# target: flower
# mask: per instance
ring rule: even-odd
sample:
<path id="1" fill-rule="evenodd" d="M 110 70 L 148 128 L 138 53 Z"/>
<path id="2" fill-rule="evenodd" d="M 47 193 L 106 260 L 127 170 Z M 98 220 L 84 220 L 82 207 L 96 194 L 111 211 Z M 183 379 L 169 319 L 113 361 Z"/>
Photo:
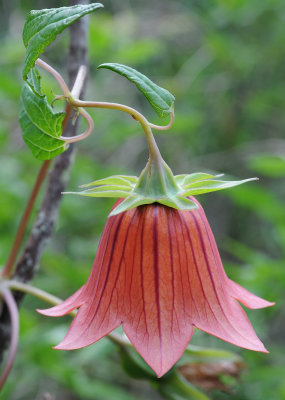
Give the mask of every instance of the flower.
<path id="1" fill-rule="evenodd" d="M 122 324 L 124 330 L 132 344 L 159 377 L 166 373 L 180 357 L 191 339 L 195 327 L 237 346 L 256 351 L 268 352 L 255 333 L 244 311 L 237 301 L 250 308 L 263 308 L 274 304 L 256 296 L 226 277 L 212 231 L 201 206 L 192 196 L 191 200 L 199 207 L 189 211 L 182 211 L 156 203 L 136 207 L 117 215 L 108 217 L 99 245 L 92 271 L 86 284 L 60 305 L 39 312 L 49 316 L 62 316 L 74 309 L 79 308 L 66 336 L 56 349 L 69 350 L 85 347 L 95 342 Z"/>

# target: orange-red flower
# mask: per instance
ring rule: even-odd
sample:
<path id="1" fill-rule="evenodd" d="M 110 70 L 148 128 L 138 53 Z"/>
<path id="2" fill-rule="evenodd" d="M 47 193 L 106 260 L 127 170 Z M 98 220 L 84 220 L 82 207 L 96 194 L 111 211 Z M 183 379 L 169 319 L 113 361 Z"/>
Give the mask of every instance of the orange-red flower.
<path id="1" fill-rule="evenodd" d="M 50 316 L 61 316 L 79 307 L 79 311 L 74 319 L 66 336 L 56 348 L 66 350 L 80 348 L 92 344 L 122 324 L 124 331 L 136 349 L 159 377 L 167 372 L 183 353 L 191 338 L 195 327 L 238 346 L 252 350 L 267 352 L 263 345 L 256 335 L 245 313 L 237 300 L 250 308 L 263 308 L 273 304 L 254 295 L 231 280 L 226 276 L 212 232 L 202 208 L 195 198 L 190 198 L 199 206 L 192 211 L 182 211 L 155 203 L 134 208 L 108 218 L 102 235 L 92 271 L 86 284 L 60 305 L 40 312 Z"/>

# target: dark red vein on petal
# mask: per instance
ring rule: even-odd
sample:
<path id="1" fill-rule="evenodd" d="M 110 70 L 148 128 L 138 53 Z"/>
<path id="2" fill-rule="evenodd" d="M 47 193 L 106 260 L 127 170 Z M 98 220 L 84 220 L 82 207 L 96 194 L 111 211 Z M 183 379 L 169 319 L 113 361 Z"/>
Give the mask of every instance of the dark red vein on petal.
<path id="1" fill-rule="evenodd" d="M 204 258 L 206 262 L 208 272 L 218 303 L 225 317 L 229 324 L 238 335 L 243 338 L 250 343 L 251 343 L 251 339 L 250 341 L 249 338 L 245 336 L 239 331 L 236 328 L 228 318 L 228 317 L 219 298 L 214 282 L 207 254 L 205 249 L 205 245 L 201 232 L 199 225 L 194 214 L 192 212 L 191 215 L 198 231 L 201 244 L 202 245 Z M 215 319 L 219 322 L 216 317 L 214 313 Z"/>
<path id="2" fill-rule="evenodd" d="M 145 291 L 143 275 L 143 263 L 144 253 L 143 244 L 144 246 L 143 240 L 145 225 L 145 214 L 147 210 L 146 205 L 142 212 L 140 218 L 142 220 L 141 235 L 140 239 L 141 244 L 140 249 L 141 253 L 140 254 L 140 275 L 142 292 L 143 310 L 144 317 L 146 329 L 146 333 L 148 337 L 148 342 L 149 340 L 149 334 L 147 321 L 145 303 Z"/>
<path id="3" fill-rule="evenodd" d="M 194 248 L 190 233 L 186 222 L 184 217 L 181 212 L 180 214 L 182 219 L 185 227 L 186 229 L 187 235 L 191 248 L 193 256 L 194 263 L 197 274 L 200 284 L 203 295 L 205 299 L 206 299 L 210 309 L 215 319 L 218 321 L 213 310 L 211 306 L 211 303 L 208 299 L 205 292 L 202 280 L 198 266 L 197 261 L 194 250 Z M 207 312 L 205 309 L 205 315 L 208 322 L 207 314 Z M 192 213 L 191 211 L 189 213 L 192 217 Z"/>
<path id="4" fill-rule="evenodd" d="M 123 247 L 122 252 L 121 254 L 118 268 L 114 283 L 112 291 L 111 291 L 109 303 L 106 309 L 108 310 L 112 301 L 114 291 L 116 287 L 121 270 L 122 262 L 124 257 L 125 251 L 126 246 L 129 233 L 131 225 L 135 217 L 135 211 L 134 214 L 132 217 L 127 229 L 123 243 Z M 104 316 L 103 319 L 99 325 L 98 327 L 99 329 L 104 320 Z M 124 294 L 124 290 L 123 293 L 119 293 L 117 294 L 122 295 Z M 118 312 L 118 308 L 117 306 L 117 310 Z"/>
<path id="5" fill-rule="evenodd" d="M 108 279 L 110 272 L 110 268 L 112 261 L 112 257 L 115 250 L 116 244 L 117 246 L 116 240 L 118 236 L 119 229 L 122 221 L 125 216 L 125 213 L 122 213 L 119 217 L 114 236 L 111 249 L 111 253 L 109 257 L 109 260 L 107 269 L 107 273 L 106 273 L 103 285 L 100 291 L 99 300 L 96 307 L 95 311 L 92 311 L 92 317 L 87 325 L 78 338 L 80 338 L 89 328 L 92 323 L 93 322 L 96 315 L 102 299 L 102 293 L 104 293 L 108 280 Z M 90 305 L 88 316 L 90 312 L 91 312 L 93 304 Z M 92 303 L 94 303 L 96 296 L 94 296 L 94 299 Z M 102 262 L 102 266 L 104 264 L 103 263 L 104 259 Z"/>
<path id="6" fill-rule="evenodd" d="M 175 291 L 174 278 L 175 280 L 174 273 L 174 268 L 173 251 L 173 247 L 171 238 L 170 219 L 166 214 L 167 221 L 168 235 L 169 242 L 170 260 L 171 268 L 171 272 L 172 280 L 171 278 L 172 291 L 173 295 L 172 296 L 172 304 L 171 323 L 171 333 L 173 330 L 173 313 L 177 314 L 176 313 L 175 306 Z M 169 211 L 170 216 L 172 211 L 171 209 L 171 213 L 169 209 Z M 176 314 L 176 318 L 177 320 L 177 316 Z"/>
<path id="7" fill-rule="evenodd" d="M 131 294 L 131 289 L 133 285 L 134 270 L 135 260 L 136 256 L 137 256 L 136 252 L 137 246 L 139 239 L 139 234 L 140 224 L 141 226 L 140 220 L 141 208 L 137 207 L 139 208 L 136 208 L 136 213 L 139 219 L 135 236 L 135 243 L 133 247 L 133 251 L 132 264 L 132 269 L 130 283 L 129 290 L 129 294 Z M 130 303 L 130 313 L 131 311 L 131 301 Z"/>
<path id="8" fill-rule="evenodd" d="M 161 355 L 160 366 L 162 369 L 162 346 L 161 325 L 161 312 L 160 307 L 159 286 L 159 267 L 158 246 L 158 237 L 157 226 L 158 220 L 157 222 L 158 207 L 160 206 L 155 205 L 154 208 L 153 215 L 154 219 L 153 224 L 153 255 L 155 279 L 155 293 L 157 310 L 158 320 L 159 339 L 160 341 L 160 353 Z"/>
<path id="9" fill-rule="evenodd" d="M 185 254 L 187 262 L 187 269 L 186 267 L 187 272 L 188 282 L 193 305 L 194 305 L 198 315 L 200 315 L 199 316 L 201 320 L 201 317 L 198 305 L 197 305 L 191 289 L 191 283 L 190 279 L 188 265 L 189 267 L 189 262 L 188 255 L 186 249 L 186 242 L 184 232 L 184 230 L 182 230 L 182 235 L 184 244 Z M 192 243 L 190 240 L 189 233 L 187 227 L 187 225 L 183 217 L 181 212 L 179 212 L 179 214 L 180 220 L 186 229 L 186 233 L 189 241 L 193 257 L 194 262 L 195 262 L 194 253 Z M 201 285 L 201 281 L 199 278 L 199 274 L 197 273 L 200 283 Z M 207 313 L 205 309 L 205 315 L 207 319 Z M 197 272 L 197 268 L 196 266 L 196 270 Z M 183 282 L 182 280 L 182 284 L 183 286 Z"/>

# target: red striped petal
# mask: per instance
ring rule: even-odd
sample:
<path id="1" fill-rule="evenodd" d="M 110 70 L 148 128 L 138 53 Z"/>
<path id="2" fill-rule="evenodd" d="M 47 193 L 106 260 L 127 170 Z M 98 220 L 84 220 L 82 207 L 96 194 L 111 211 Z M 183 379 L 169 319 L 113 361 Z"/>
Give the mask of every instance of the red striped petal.
<path id="1" fill-rule="evenodd" d="M 247 307 L 253 309 L 265 308 L 266 307 L 272 306 L 276 303 L 272 302 L 269 302 L 255 295 L 233 281 L 229 279 L 228 278 L 229 289 L 233 297 L 238 300 L 242 303 Z"/>
<path id="2" fill-rule="evenodd" d="M 163 375 L 181 356 L 193 334 L 193 326 L 241 347 L 259 351 L 267 351 L 257 337 L 246 315 L 236 299 L 253 308 L 265 307 L 273 304 L 254 295 L 228 279 L 225 273 L 213 235 L 201 206 L 193 197 L 199 208 L 192 211 L 180 211 L 157 204 L 142 206 L 132 209 L 108 219 L 101 238 L 91 274 L 86 284 L 72 296 L 60 305 L 41 312 L 47 315 L 56 316 L 64 314 L 75 308 L 80 307 L 65 338 L 56 348 L 61 349 L 73 349 L 86 346 L 96 341 L 122 324 L 125 332 L 136 349 L 159 376 Z"/>

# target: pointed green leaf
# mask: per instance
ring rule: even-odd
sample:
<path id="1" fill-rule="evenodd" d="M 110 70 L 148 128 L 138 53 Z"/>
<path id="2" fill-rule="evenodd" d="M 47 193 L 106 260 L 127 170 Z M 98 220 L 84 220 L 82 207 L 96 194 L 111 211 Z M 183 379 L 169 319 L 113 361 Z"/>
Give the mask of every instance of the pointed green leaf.
<path id="1" fill-rule="evenodd" d="M 60 154 L 67 149 L 68 146 L 62 141 L 49 136 L 42 132 L 39 128 L 34 125 L 27 115 L 21 101 L 20 107 L 19 120 L 20 124 L 23 134 L 23 138 L 25 142 L 32 152 L 34 156 L 38 159 L 43 160 L 47 160 L 51 159 Z"/>
<path id="2" fill-rule="evenodd" d="M 89 5 L 76 5 L 69 7 L 54 8 L 39 10 L 33 10 L 28 14 L 23 31 L 23 41 L 27 51 L 23 71 L 23 77 L 25 81 L 30 70 L 34 66 L 37 59 L 44 51 L 47 46 L 55 39 L 57 35 L 61 33 L 64 29 L 83 16 L 103 6 L 101 3 L 94 3 Z"/>
<path id="3" fill-rule="evenodd" d="M 121 64 L 113 63 L 105 63 L 98 66 L 98 68 L 104 68 L 109 69 L 125 77 L 136 85 L 141 92 L 143 93 L 159 116 L 162 117 L 169 115 L 173 108 L 175 97 L 169 92 L 165 89 L 160 87 L 154 83 L 148 78 L 144 75 L 132 68 Z"/>
<path id="4" fill-rule="evenodd" d="M 134 187 L 138 180 L 138 178 L 134 176 L 133 176 L 114 175 L 109 177 L 97 180 L 90 183 L 79 186 L 82 188 L 93 186 L 110 185 L 116 185 L 129 186 L 130 188 Z"/>
<path id="5" fill-rule="evenodd" d="M 181 194 L 184 196 L 189 196 L 201 194 L 215 191 L 237 186 L 250 181 L 256 180 L 259 178 L 251 178 L 247 179 L 238 181 L 229 181 L 213 180 L 197 182 L 184 186 L 185 191 Z"/>

